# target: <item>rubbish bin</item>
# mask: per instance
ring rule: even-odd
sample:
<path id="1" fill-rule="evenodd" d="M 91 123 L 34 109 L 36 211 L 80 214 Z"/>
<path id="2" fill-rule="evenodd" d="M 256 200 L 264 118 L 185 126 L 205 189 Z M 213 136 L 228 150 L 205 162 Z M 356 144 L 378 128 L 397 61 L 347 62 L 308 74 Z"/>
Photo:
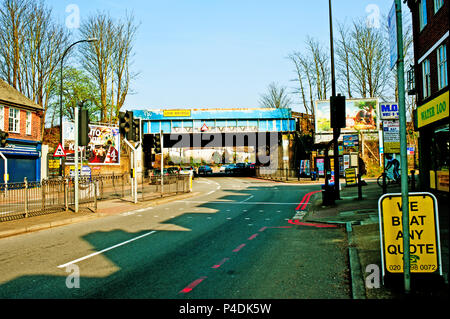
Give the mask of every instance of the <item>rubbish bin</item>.
<path id="1" fill-rule="evenodd" d="M 334 205 L 335 203 L 335 196 L 334 183 L 329 183 L 328 186 L 324 184 L 322 186 L 322 204 L 323 206 L 327 206 Z"/>
<path id="2" fill-rule="evenodd" d="M 314 181 L 317 179 L 317 173 L 314 171 L 312 171 L 311 174 L 311 180 Z"/>

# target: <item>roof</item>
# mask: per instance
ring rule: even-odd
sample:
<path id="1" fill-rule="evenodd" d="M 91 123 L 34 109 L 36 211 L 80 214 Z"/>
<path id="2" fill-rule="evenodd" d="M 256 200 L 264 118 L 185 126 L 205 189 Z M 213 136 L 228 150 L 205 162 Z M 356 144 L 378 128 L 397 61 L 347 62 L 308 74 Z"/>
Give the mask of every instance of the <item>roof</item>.
<path id="1" fill-rule="evenodd" d="M 6 105 L 30 108 L 42 110 L 44 108 L 37 104 L 4 81 L 0 78 L 0 103 Z"/>

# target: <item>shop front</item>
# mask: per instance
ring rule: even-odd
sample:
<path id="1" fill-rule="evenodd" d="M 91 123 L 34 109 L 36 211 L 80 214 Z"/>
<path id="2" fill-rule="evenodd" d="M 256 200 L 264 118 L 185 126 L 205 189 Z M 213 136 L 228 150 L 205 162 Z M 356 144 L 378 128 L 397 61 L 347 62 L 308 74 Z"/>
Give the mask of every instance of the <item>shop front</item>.
<path id="1" fill-rule="evenodd" d="M 430 101 L 418 107 L 415 115 L 417 128 L 419 132 L 419 150 L 420 188 L 426 191 L 445 192 L 449 193 L 449 91 L 447 90 Z"/>

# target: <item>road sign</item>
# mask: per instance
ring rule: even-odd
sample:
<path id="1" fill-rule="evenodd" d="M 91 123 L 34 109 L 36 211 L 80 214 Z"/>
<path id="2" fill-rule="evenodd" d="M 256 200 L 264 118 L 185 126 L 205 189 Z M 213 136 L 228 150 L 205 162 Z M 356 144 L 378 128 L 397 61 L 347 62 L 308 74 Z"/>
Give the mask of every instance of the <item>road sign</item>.
<path id="1" fill-rule="evenodd" d="M 397 120 L 384 120 L 383 123 L 383 136 L 384 152 L 394 154 L 392 153 L 399 154 L 400 154 L 400 130 L 399 121 Z"/>
<path id="2" fill-rule="evenodd" d="M 208 128 L 206 124 L 205 122 L 201 128 L 201 131 L 204 132 L 208 130 Z"/>
<path id="3" fill-rule="evenodd" d="M 442 274 L 439 232 L 437 201 L 432 193 L 409 193 L 408 199 L 409 205 L 410 269 L 411 273 L 437 273 Z M 383 270 L 383 276 L 386 270 L 390 273 L 403 273 L 403 255 L 404 251 L 403 244 L 402 211 L 402 198 L 400 193 L 384 194 L 379 200 L 380 234 L 380 239 Z"/>
<path id="4" fill-rule="evenodd" d="M 59 143 L 58 146 L 55 151 L 53 155 L 55 157 L 66 157 L 66 154 L 63 148 L 61 143 Z"/>
<path id="5" fill-rule="evenodd" d="M 396 14 L 396 10 L 395 1 L 389 13 L 388 18 L 389 43 L 390 45 L 390 68 L 393 69 L 396 64 L 398 59 L 397 38 L 397 31 Z"/>

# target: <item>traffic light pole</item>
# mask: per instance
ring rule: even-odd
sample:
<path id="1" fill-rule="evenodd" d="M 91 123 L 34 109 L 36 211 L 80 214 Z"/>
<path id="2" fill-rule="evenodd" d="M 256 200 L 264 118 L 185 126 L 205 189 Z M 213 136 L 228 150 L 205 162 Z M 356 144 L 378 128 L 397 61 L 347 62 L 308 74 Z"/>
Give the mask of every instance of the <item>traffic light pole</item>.
<path id="1" fill-rule="evenodd" d="M 8 170 L 7 159 L 4 154 L 0 151 L 0 155 L 4 161 L 4 174 L 5 192 L 5 197 L 7 197 L 8 183 Z"/>
<path id="2" fill-rule="evenodd" d="M 399 104 L 400 145 L 401 178 L 402 208 L 402 214 L 403 242 L 404 252 L 403 256 L 404 284 L 405 293 L 410 293 L 410 249 L 409 226 L 409 206 L 408 183 L 408 173 L 406 127 L 405 95 L 404 74 L 403 41 L 402 20 L 401 0 L 395 0 L 397 35 L 397 52 L 398 56 L 397 65 L 398 92 Z"/>
<path id="3" fill-rule="evenodd" d="M 163 182 L 164 176 L 164 154 L 163 150 L 164 146 L 163 135 L 163 131 L 161 130 L 160 134 L 161 152 L 161 163 L 160 167 L 161 171 L 161 197 L 163 197 L 164 191 L 164 180 Z"/>
<path id="4" fill-rule="evenodd" d="M 140 144 L 140 142 L 136 143 L 136 146 L 133 146 L 125 137 L 124 140 L 129 147 L 131 148 L 132 152 L 132 158 L 131 162 L 133 167 L 132 168 L 132 173 L 133 171 L 132 178 L 132 194 L 134 201 L 134 203 L 137 203 L 137 179 L 136 174 L 137 160 L 136 151 Z"/>
<path id="5" fill-rule="evenodd" d="M 75 123 L 74 128 L 75 130 L 74 134 L 75 142 L 75 174 L 74 184 L 75 192 L 75 213 L 77 213 L 79 209 L 79 161 L 78 157 L 79 139 L 79 106 L 78 104 L 75 108 L 75 112 L 74 117 Z"/>

